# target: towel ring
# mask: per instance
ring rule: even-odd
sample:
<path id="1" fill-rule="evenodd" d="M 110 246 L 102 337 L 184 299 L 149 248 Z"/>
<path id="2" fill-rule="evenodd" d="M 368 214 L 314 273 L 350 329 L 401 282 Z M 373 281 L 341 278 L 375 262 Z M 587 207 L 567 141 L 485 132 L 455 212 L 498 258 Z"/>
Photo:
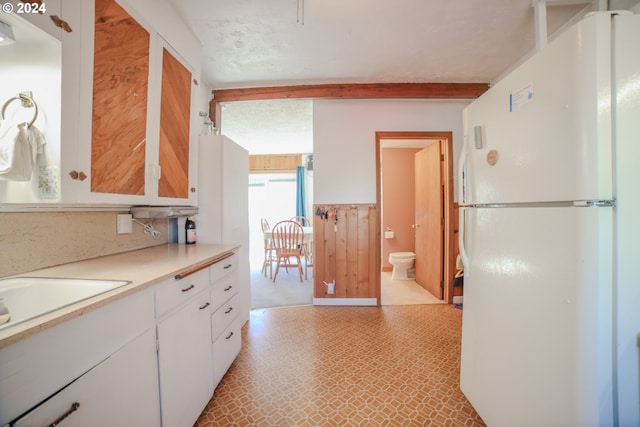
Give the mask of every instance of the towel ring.
<path id="1" fill-rule="evenodd" d="M 36 103 L 31 96 L 21 93 L 19 95 L 11 98 L 5 102 L 2 108 L 0 117 L 4 120 L 5 118 L 5 111 L 10 103 L 16 100 L 22 100 L 22 106 L 26 108 L 33 106 L 35 110 L 33 119 L 28 123 L 28 127 L 32 126 L 36 120 L 38 116 L 38 107 Z"/>

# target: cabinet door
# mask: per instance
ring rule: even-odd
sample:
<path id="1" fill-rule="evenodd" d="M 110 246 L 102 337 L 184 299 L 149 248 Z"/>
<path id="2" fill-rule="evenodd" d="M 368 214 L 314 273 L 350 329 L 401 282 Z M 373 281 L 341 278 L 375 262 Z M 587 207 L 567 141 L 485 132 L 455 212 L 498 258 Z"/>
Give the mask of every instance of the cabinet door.
<path id="1" fill-rule="evenodd" d="M 161 109 L 160 122 L 159 161 L 161 172 L 158 187 L 158 196 L 187 199 L 189 195 L 189 163 L 191 91 L 192 73 L 167 49 L 163 47 L 162 66 Z"/>
<path id="2" fill-rule="evenodd" d="M 209 293 L 207 289 L 197 295 L 177 311 L 157 324 L 159 348 L 158 354 L 162 421 L 163 427 L 179 427 L 194 424 L 212 395 L 214 387 L 209 302 Z"/>
<path id="3" fill-rule="evenodd" d="M 160 426 L 160 411 L 158 397 L 158 381 L 156 367 L 155 336 L 152 328 L 77 379 L 64 389 L 15 423 L 16 427 L 55 425 L 59 422 L 66 427 L 106 426 Z"/>
<path id="4" fill-rule="evenodd" d="M 214 384 L 217 386 L 241 350 L 241 331 L 243 320 L 238 317 L 216 340 L 212 345 L 213 355 L 213 366 Z"/>
<path id="5" fill-rule="evenodd" d="M 113 0 L 96 0 L 95 8 L 93 87 L 92 143 L 91 166 L 91 192 L 143 195 L 145 188 L 145 166 L 148 82 L 149 76 L 149 55 L 150 33 Z"/>

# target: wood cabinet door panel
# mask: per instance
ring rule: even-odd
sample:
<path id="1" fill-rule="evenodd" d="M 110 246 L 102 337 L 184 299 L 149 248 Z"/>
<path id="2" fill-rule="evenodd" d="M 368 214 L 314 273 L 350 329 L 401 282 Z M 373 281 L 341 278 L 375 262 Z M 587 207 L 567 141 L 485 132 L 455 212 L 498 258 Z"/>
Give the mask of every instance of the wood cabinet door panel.
<path id="1" fill-rule="evenodd" d="M 146 133 L 150 34 L 113 0 L 97 0 L 95 4 L 94 76 L 93 101 L 91 173 L 91 191 L 95 192 L 144 195 Z"/>
<path id="2" fill-rule="evenodd" d="M 162 75 L 161 108 L 160 125 L 160 141 L 159 160 L 162 173 L 159 181 L 158 194 L 161 197 L 188 198 L 189 186 L 189 143 L 191 92 L 191 83 L 192 77 L 191 72 L 170 53 L 164 48 L 163 52 Z"/>

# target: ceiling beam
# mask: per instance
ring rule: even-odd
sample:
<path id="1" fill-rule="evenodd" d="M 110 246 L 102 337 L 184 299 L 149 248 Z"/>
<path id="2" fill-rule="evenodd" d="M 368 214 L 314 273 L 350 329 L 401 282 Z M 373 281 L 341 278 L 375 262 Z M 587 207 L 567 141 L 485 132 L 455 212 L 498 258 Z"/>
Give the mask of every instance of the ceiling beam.
<path id="1" fill-rule="evenodd" d="M 334 84 L 282 86 L 212 90 L 213 99 L 210 103 L 210 116 L 216 125 L 219 125 L 215 118 L 219 104 L 226 102 L 284 99 L 372 99 L 376 98 L 453 99 L 475 99 L 488 90 L 489 85 L 485 83 L 373 83 L 369 84 Z"/>

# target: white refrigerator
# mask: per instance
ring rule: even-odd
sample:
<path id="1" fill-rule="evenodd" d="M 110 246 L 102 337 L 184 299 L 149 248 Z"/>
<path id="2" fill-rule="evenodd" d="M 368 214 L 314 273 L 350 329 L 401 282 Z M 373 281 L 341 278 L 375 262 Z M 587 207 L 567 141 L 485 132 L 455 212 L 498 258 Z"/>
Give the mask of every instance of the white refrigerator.
<path id="1" fill-rule="evenodd" d="M 248 151 L 229 138 L 223 135 L 200 135 L 198 149 L 198 212 L 196 220 L 198 242 L 214 244 L 241 244 L 238 254 L 239 265 L 237 274 L 240 288 L 240 325 L 248 321 L 251 304 L 249 254 L 248 186 L 249 166 L 249 156 Z"/>
<path id="2" fill-rule="evenodd" d="M 640 16 L 625 11 L 617 13 L 601 12 L 591 14 L 548 44 L 466 108 L 464 112 L 465 140 L 459 163 L 460 243 L 465 275 L 460 388 L 488 426 L 575 427 L 640 425 L 639 363 L 640 317 L 640 280 L 634 266 L 640 264 L 640 130 Z"/>

